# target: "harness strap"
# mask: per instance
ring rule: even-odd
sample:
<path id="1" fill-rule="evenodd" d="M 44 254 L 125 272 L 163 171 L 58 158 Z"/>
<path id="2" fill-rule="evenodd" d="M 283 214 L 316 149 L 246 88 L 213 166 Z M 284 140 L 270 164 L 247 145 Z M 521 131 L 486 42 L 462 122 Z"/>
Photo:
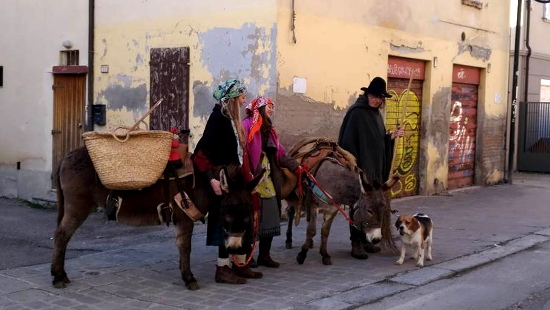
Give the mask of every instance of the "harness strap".
<path id="1" fill-rule="evenodd" d="M 312 182 L 317 186 L 320 190 L 331 202 L 344 217 L 348 222 L 350 225 L 354 225 L 354 224 L 352 220 L 343 210 L 339 204 L 334 201 L 334 200 L 325 190 L 317 181 L 313 175 L 307 171 L 305 171 L 306 175 L 310 180 Z"/>

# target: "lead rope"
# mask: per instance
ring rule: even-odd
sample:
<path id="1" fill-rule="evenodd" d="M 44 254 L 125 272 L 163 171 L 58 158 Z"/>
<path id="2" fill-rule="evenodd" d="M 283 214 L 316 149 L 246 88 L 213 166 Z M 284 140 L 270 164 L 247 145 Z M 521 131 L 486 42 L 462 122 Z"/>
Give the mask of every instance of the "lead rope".
<path id="1" fill-rule="evenodd" d="M 256 209 L 254 212 L 253 218 L 254 222 L 254 226 L 253 243 L 251 251 L 246 260 L 244 264 L 241 264 L 237 262 L 237 255 L 232 255 L 232 261 L 234 265 L 238 267 L 242 267 L 247 266 L 253 257 L 253 254 L 257 245 L 257 237 L 259 226 L 259 213 Z"/>
<path id="2" fill-rule="evenodd" d="M 327 193 L 323 187 L 319 184 L 315 178 L 309 171 L 305 170 L 304 171 L 306 175 L 310 180 L 312 182 L 316 185 L 331 202 L 344 217 L 348 222 L 351 225 L 357 228 L 357 227 L 353 222 L 353 221 L 343 210 L 339 204 L 335 202 L 331 195 Z"/>

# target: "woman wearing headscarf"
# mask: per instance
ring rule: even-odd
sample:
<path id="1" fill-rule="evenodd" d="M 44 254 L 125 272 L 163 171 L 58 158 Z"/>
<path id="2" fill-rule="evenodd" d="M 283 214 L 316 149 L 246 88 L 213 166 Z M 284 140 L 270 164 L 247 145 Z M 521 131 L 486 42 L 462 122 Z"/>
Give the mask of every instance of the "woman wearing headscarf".
<path id="1" fill-rule="evenodd" d="M 197 144 L 192 159 L 198 171 L 197 182 L 208 183 L 211 188 L 208 194 L 209 204 L 208 210 L 207 245 L 212 246 L 218 246 L 218 256 L 215 281 L 219 283 L 242 284 L 246 283 L 246 278 L 262 278 L 262 273 L 252 271 L 245 263 L 247 254 L 237 255 L 237 262 L 239 266 L 234 265 L 232 270 L 229 266 L 229 254 L 225 245 L 220 211 L 222 191 L 219 180 L 214 176 L 213 168 L 217 166 L 236 164 L 241 167 L 247 159 L 243 148 L 246 142 L 245 135 L 241 122 L 240 110 L 246 99 L 246 88 L 238 79 L 230 79 L 219 85 L 213 95 L 218 102 L 214 107 L 210 115 L 201 138 Z"/>
<path id="2" fill-rule="evenodd" d="M 250 102 L 245 111 L 247 117 L 243 120 L 243 124 L 246 140 L 246 147 L 252 173 L 256 175 L 265 169 L 264 177 L 256 188 L 256 192 L 260 199 L 260 209 L 258 234 L 259 238 L 259 251 L 257 264 L 273 268 L 279 267 L 279 263 L 271 258 L 270 253 L 273 237 L 280 235 L 281 192 L 283 181 L 283 175 L 282 168 L 286 168 L 292 171 L 299 169 L 299 163 L 293 158 L 287 155 L 284 147 L 280 142 L 276 131 L 273 125 L 271 117 L 274 111 L 274 101 L 264 96 L 259 96 Z"/>

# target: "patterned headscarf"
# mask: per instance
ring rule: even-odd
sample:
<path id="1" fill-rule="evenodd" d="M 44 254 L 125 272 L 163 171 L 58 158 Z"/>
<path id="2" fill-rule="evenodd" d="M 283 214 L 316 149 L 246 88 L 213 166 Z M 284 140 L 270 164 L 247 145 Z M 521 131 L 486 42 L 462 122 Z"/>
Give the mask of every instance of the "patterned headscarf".
<path id="1" fill-rule="evenodd" d="M 246 87 L 242 83 L 242 82 L 236 79 L 229 79 L 219 85 L 217 89 L 214 91 L 213 96 L 215 99 L 223 104 L 227 103 L 229 99 L 237 97 L 247 92 Z"/>
<path id="2" fill-rule="evenodd" d="M 248 115 L 252 114 L 252 126 L 250 129 L 248 136 L 248 143 L 252 140 L 255 133 L 259 131 L 263 123 L 263 120 L 260 114 L 259 109 L 260 107 L 268 105 L 274 105 L 274 102 L 270 98 L 263 96 L 259 96 L 254 99 L 249 103 L 245 109 L 246 114 Z"/>

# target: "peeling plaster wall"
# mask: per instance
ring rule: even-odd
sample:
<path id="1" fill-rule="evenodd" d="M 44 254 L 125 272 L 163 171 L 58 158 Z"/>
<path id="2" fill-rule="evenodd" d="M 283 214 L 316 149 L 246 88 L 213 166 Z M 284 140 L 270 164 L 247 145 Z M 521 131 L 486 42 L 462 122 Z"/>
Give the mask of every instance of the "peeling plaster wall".
<path id="1" fill-rule="evenodd" d="M 107 104 L 107 125 L 103 127 L 96 126 L 95 130 L 108 130 L 123 125 L 130 126 L 149 109 L 150 80 L 149 54 L 151 48 L 190 47 L 189 123 L 192 133 L 189 142 L 192 151 L 201 135 L 208 117 L 215 103 L 212 94 L 213 90 L 222 81 L 229 78 L 238 78 L 243 80 L 248 89 L 248 101 L 259 94 L 274 96 L 276 89 L 276 64 L 277 10 L 275 1 L 254 1 L 250 0 L 231 2 L 221 0 L 195 1 L 160 0 L 152 2 L 148 1 L 116 0 L 118 1 L 96 0 L 96 69 L 98 73 L 101 65 L 109 65 L 109 73 L 98 74 L 95 81 L 96 103 Z M 131 15 L 127 12 L 131 7 Z"/>
<path id="2" fill-rule="evenodd" d="M 49 0 L 2 0 L 0 7 L 0 64 L 3 68 L 3 87 L 0 87 L 0 105 L 3 111 L 0 116 L 0 196 L 15 197 L 30 200 L 36 196 L 43 196 L 51 190 L 52 151 L 53 101 L 52 85 L 53 81 L 52 67 L 59 65 L 60 51 L 65 50 L 62 43 L 68 40 L 72 42 L 72 50 L 80 50 L 80 65 L 86 66 L 88 51 L 87 31 L 88 1 L 82 0 L 57 0 L 53 6 Z M 21 169 L 16 169 L 19 161 Z"/>
<path id="3" fill-rule="evenodd" d="M 283 144 L 290 145 L 304 136 L 323 136 L 336 138 L 344 113 L 374 76 L 387 77 L 387 64 L 389 55 L 422 60 L 427 63 L 423 95 L 420 161 L 420 194 L 432 194 L 445 191 L 447 186 L 450 107 L 453 63 L 481 68 L 483 81 L 478 104 L 481 108 L 478 118 L 482 135 L 480 141 L 492 143 L 490 150 L 483 150 L 483 145 L 478 146 L 479 168 L 476 184 L 493 184 L 502 181 L 504 169 L 504 141 L 507 111 L 506 107 L 509 49 L 509 8 L 496 0 L 484 0 L 483 10 L 462 5 L 460 1 L 434 0 L 421 0 L 411 3 L 395 0 L 365 2 L 358 0 L 347 1 L 345 6 L 338 0 L 323 1 L 323 6 L 312 0 L 295 1 L 295 32 L 291 28 L 292 13 L 291 2 L 279 0 L 277 46 L 278 50 L 277 67 L 278 86 L 277 90 L 278 114 L 275 123 L 279 130 Z M 293 93 L 293 81 L 295 77 L 306 78 L 308 88 L 304 94 Z M 434 56 L 438 59 L 438 67 L 433 66 Z M 485 72 L 491 62 L 491 72 Z"/>

